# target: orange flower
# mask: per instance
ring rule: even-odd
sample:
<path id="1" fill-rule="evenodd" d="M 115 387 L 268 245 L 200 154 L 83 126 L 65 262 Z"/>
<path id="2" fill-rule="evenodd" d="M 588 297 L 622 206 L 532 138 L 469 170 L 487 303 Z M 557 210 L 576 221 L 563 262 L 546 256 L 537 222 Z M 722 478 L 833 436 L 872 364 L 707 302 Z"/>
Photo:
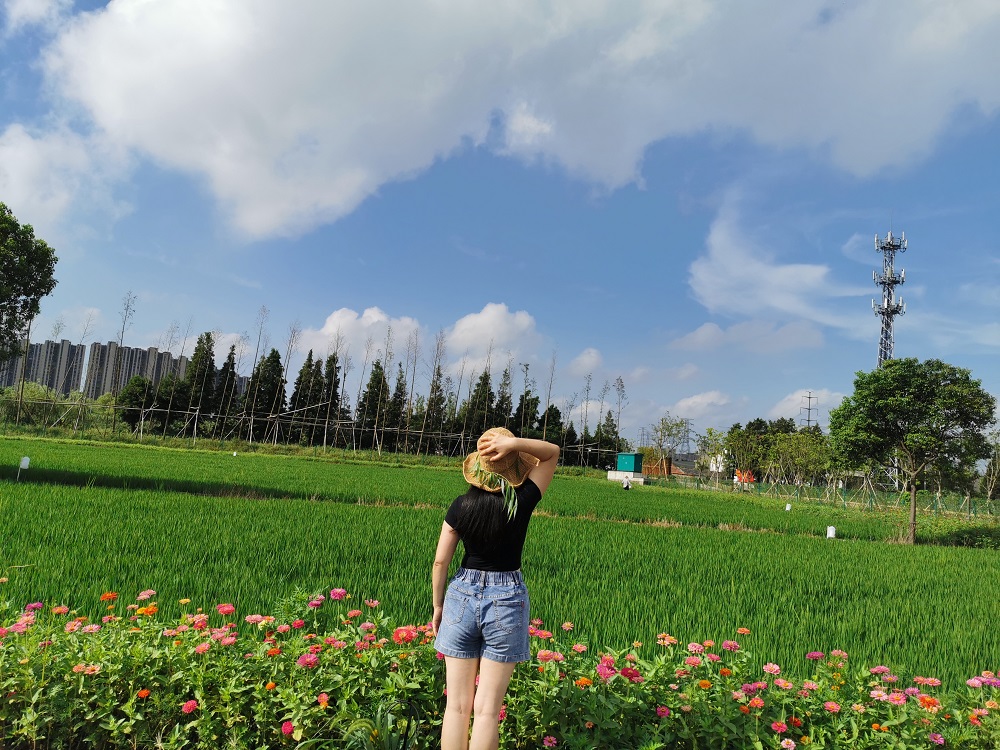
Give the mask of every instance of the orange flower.
<path id="1" fill-rule="evenodd" d="M 272 681 L 270 681 L 265 685 L 265 689 L 269 691 L 275 689 L 276 685 L 277 684 Z"/>
<path id="2" fill-rule="evenodd" d="M 707 680 L 703 679 L 698 682 L 698 686 L 702 689 L 708 689 L 712 687 L 712 683 Z"/>
<path id="3" fill-rule="evenodd" d="M 746 705 L 740 705 L 739 708 L 740 712 L 745 713 L 743 714 L 748 714 L 750 711 L 749 707 Z"/>
<path id="4" fill-rule="evenodd" d="M 158 609 L 155 603 L 150 605 L 138 608 L 136 611 L 138 615 L 151 616 L 157 613 Z"/>
<path id="5" fill-rule="evenodd" d="M 751 631 L 747 628 L 743 627 L 738 627 L 736 633 L 742 635 L 749 635 Z"/>
<path id="6" fill-rule="evenodd" d="M 581 677 L 576 680 L 574 684 L 580 688 L 583 689 L 592 685 L 593 681 L 587 677 Z"/>
<path id="7" fill-rule="evenodd" d="M 100 601 L 114 601 L 118 598 L 118 594 L 115 592 L 106 592 L 100 596 Z"/>
<path id="8" fill-rule="evenodd" d="M 725 668 L 725 667 L 720 669 L 719 674 L 723 677 L 727 677 L 732 675 L 732 671 L 728 668 Z"/>
<path id="9" fill-rule="evenodd" d="M 267 650 L 266 655 L 270 657 L 276 656 L 281 654 L 281 649 L 277 647 L 274 647 Z"/>
<path id="10" fill-rule="evenodd" d="M 141 699 L 145 699 L 149 696 L 151 691 L 148 689 L 144 688 L 137 691 L 137 697 Z"/>
<path id="11" fill-rule="evenodd" d="M 880 731 L 881 727 L 879 723 L 873 723 L 871 726 L 872 730 L 876 731 Z"/>

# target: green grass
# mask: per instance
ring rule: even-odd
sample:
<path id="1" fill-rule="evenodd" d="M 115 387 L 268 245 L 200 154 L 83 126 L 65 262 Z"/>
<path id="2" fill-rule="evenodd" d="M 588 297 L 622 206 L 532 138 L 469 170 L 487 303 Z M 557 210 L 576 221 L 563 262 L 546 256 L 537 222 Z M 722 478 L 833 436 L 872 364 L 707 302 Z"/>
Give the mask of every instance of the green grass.
<path id="1" fill-rule="evenodd" d="M 731 637 L 740 625 L 754 632 L 742 642 L 763 660 L 775 660 L 792 673 L 805 671 L 804 652 L 844 647 L 857 662 L 882 663 L 946 679 L 951 686 L 982 669 L 997 669 L 986 657 L 1000 655 L 1000 632 L 995 626 L 995 604 L 1000 598 L 1000 560 L 994 552 L 929 546 L 912 548 L 860 541 L 828 540 L 799 535 L 663 527 L 599 519 L 544 515 L 534 519 L 523 563 L 533 596 L 533 612 L 553 628 L 570 619 L 592 648 L 621 647 L 637 639 L 651 645 L 662 630 L 687 640 Z M 4 483 L 0 487 L 0 568 L 9 579 L 0 589 L 0 597 L 22 604 L 35 600 L 81 607 L 90 617 L 102 614 L 96 598 L 105 590 L 121 591 L 124 604 L 141 589 L 155 588 L 163 612 L 168 615 L 178 598 L 189 597 L 206 608 L 225 600 L 236 604 L 240 614 L 267 612 L 298 588 L 316 592 L 342 585 L 358 598 L 377 597 L 399 618 L 420 623 L 429 617 L 431 561 L 445 501 L 434 497 L 431 507 L 378 506 L 277 498 L 214 497 L 162 491 Z M 398 473 L 399 486 L 425 483 L 454 489 L 454 476 L 412 468 Z M 587 494 L 589 481 L 562 479 L 544 502 L 555 505 L 562 495 Z"/>

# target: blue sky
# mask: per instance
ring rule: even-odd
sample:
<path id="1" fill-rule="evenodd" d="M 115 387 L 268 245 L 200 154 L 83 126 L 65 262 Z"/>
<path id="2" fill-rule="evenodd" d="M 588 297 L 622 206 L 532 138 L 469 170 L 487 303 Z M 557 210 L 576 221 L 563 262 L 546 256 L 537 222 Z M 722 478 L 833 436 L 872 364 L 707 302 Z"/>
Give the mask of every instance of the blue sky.
<path id="1" fill-rule="evenodd" d="M 117 339 L 121 301 L 129 290 L 138 296 L 126 345 L 164 345 L 170 329 L 218 332 L 218 355 L 245 334 L 243 371 L 250 372 L 260 307 L 268 308 L 265 337 L 284 354 L 291 326 L 302 330 L 290 366 L 296 370 L 309 347 L 322 354 L 338 342 L 353 363 L 346 390 L 355 392 L 368 340 L 376 357 L 391 327 L 394 359 L 404 359 L 408 341 L 419 340 L 418 390 L 425 390 L 435 335 L 443 331 L 452 373 L 525 364 L 543 395 L 555 354 L 554 403 L 573 402 L 578 427 L 585 376 L 592 374 L 592 421 L 603 382 L 622 376 L 628 396 L 622 431 L 631 438 L 666 412 L 691 419 L 697 431 L 760 417 L 799 416 L 805 392 L 814 393 L 820 423 L 877 357 L 879 321 L 872 311 L 875 233 L 906 231 L 905 315 L 896 321 L 896 356 L 935 357 L 969 369 L 1000 397 L 1000 266 L 995 227 L 999 193 L 1000 7 L 993 3 L 674 0 L 670 2 L 394 2 L 333 4 L 320 0 L 115 0 L 110 3 L 57 0 L 0 0 L 0 199 L 58 251 L 57 290 L 44 303 L 33 338 L 46 339 L 61 322 L 61 336 L 86 342 Z"/>

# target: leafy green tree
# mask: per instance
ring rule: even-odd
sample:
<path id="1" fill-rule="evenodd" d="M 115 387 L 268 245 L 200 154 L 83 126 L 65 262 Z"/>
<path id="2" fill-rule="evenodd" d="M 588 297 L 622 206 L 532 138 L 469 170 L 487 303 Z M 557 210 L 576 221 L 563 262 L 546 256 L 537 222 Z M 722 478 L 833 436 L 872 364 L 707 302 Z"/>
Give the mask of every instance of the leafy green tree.
<path id="1" fill-rule="evenodd" d="M 564 465 L 580 465 L 579 436 L 571 419 L 563 434 L 564 440 L 561 454 Z"/>
<path id="2" fill-rule="evenodd" d="M 365 449 L 372 449 L 376 443 L 376 431 L 380 418 L 384 418 L 384 414 L 389 392 L 388 384 L 381 361 L 377 359 L 373 362 L 369 379 L 357 405 L 355 416 L 356 423 L 360 430 L 360 446 Z"/>
<path id="3" fill-rule="evenodd" d="M 180 379 L 173 373 L 168 373 L 158 384 L 153 404 L 152 421 L 156 422 L 164 435 L 171 431 L 179 433 L 183 431 L 190 401 L 190 383 L 185 379 Z"/>
<path id="4" fill-rule="evenodd" d="M 546 440 L 560 446 L 563 446 L 564 430 L 561 411 L 555 404 L 550 404 L 546 410 L 538 419 L 536 424 L 537 428 L 537 432 L 540 436 L 544 426 Z"/>
<path id="5" fill-rule="evenodd" d="M 440 433 L 444 430 L 447 404 L 447 399 L 444 387 L 444 379 L 440 364 L 435 367 L 430 383 L 423 420 L 421 421 L 422 429 L 421 437 L 418 441 L 418 453 L 425 449 L 428 453 L 436 453 L 440 446 Z"/>
<path id="6" fill-rule="evenodd" d="M 397 363 L 397 373 L 394 388 L 386 406 L 383 433 L 383 447 L 387 450 L 396 451 L 402 443 L 400 439 L 400 431 L 406 421 L 405 416 L 407 393 L 407 383 L 405 373 L 401 363 Z"/>
<path id="7" fill-rule="evenodd" d="M 988 437 L 990 455 L 981 479 L 980 487 L 981 493 L 990 501 L 1000 497 L 1000 431 L 992 430 Z"/>
<path id="8" fill-rule="evenodd" d="M 339 422 L 350 418 L 350 414 L 345 414 L 342 401 L 341 384 L 341 366 L 338 353 L 334 352 L 329 354 L 323 364 L 323 392 L 320 410 L 324 425 L 324 446 L 330 444 L 337 445 L 340 434 Z"/>
<path id="9" fill-rule="evenodd" d="M 247 419 L 248 440 L 263 440 L 270 430 L 276 430 L 276 417 L 285 410 L 285 383 L 280 353 L 273 347 L 265 358 L 260 359 L 252 374 L 244 400 L 244 414 Z"/>
<path id="10" fill-rule="evenodd" d="M 185 379 L 190 397 L 189 410 L 197 411 L 201 420 L 206 420 L 218 410 L 217 395 L 217 369 L 215 364 L 214 343 L 214 335 L 210 332 L 205 332 L 199 336 L 190 361 L 185 372 Z"/>
<path id="11" fill-rule="evenodd" d="M 155 395 L 150 380 L 142 376 L 136 375 L 130 379 L 118 394 L 116 401 L 117 406 L 122 407 L 121 418 L 134 432 L 142 418 L 143 411 L 149 408 L 153 405 Z"/>
<path id="12" fill-rule="evenodd" d="M 701 476 L 714 479 L 717 487 L 721 477 L 728 472 L 729 467 L 725 456 L 726 448 L 726 434 L 714 428 L 707 428 L 704 434 L 698 437 L 697 442 L 698 456 L 696 460 L 696 469 Z"/>
<path id="13" fill-rule="evenodd" d="M 513 409 L 512 384 L 512 376 L 509 364 L 503 372 L 496 396 L 496 401 L 490 422 L 491 426 L 502 426 L 506 428 L 510 428 L 511 418 L 511 413 Z M 521 424 L 515 419 L 513 424 L 518 425 Z"/>
<path id="14" fill-rule="evenodd" d="M 230 416 L 234 412 L 237 402 L 237 378 L 235 345 L 231 345 L 225 361 L 219 373 L 215 399 L 217 412 L 215 435 L 220 437 L 226 435 L 231 426 Z"/>
<path id="15" fill-rule="evenodd" d="M 655 458 L 656 464 L 663 467 L 665 475 L 669 476 L 672 471 L 672 463 L 675 450 L 684 438 L 688 431 L 687 419 L 671 416 L 668 410 L 659 420 L 651 425 L 651 434 L 653 446 L 656 450 Z"/>
<path id="16" fill-rule="evenodd" d="M 514 432 L 519 432 L 521 423 L 526 426 L 520 437 L 535 438 L 540 437 L 540 431 L 537 426 L 538 420 L 538 410 L 541 399 L 529 389 L 519 395 L 518 405 L 511 420 Z"/>
<path id="17" fill-rule="evenodd" d="M 290 414 L 289 442 L 306 443 L 308 436 L 308 429 L 303 427 L 311 422 L 309 411 L 313 403 L 312 396 L 314 362 L 312 349 L 310 349 L 293 384 L 293 389 L 290 401 Z"/>
<path id="18" fill-rule="evenodd" d="M 830 436 L 835 453 L 852 466 L 876 464 L 900 471 L 910 491 L 910 518 L 908 540 L 912 545 L 916 540 L 917 483 L 922 474 L 934 465 L 969 466 L 990 455 L 990 450 L 985 431 L 995 420 L 996 401 L 967 370 L 933 359 L 921 362 L 914 357 L 887 361 L 871 372 L 857 372 L 854 384 L 854 392 L 830 413 Z"/>
<path id="19" fill-rule="evenodd" d="M 488 369 L 484 369 L 476 383 L 467 403 L 463 423 L 468 431 L 478 434 L 491 427 L 495 408 L 495 394 L 492 389 L 490 373 Z"/>
<path id="20" fill-rule="evenodd" d="M 41 298 L 51 293 L 57 283 L 53 275 L 57 258 L 53 250 L 42 240 L 35 237 L 33 227 L 28 224 L 20 224 L 6 205 L 0 202 L 0 363 L 17 353 L 20 347 L 20 341 L 32 319 L 39 313 Z"/>

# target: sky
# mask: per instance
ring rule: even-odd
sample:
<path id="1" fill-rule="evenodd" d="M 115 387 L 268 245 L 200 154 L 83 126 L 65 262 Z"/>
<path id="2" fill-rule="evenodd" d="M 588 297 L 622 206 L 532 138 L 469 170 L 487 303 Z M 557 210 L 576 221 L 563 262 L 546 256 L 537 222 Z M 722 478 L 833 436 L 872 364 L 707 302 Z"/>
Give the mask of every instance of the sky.
<path id="1" fill-rule="evenodd" d="M 882 2 L 878 0 L 558 0 L 493 3 L 417 0 L 331 3 L 326 0 L 0 0 L 0 200 L 56 250 L 58 285 L 33 325 L 33 341 L 56 336 L 84 343 L 118 340 L 124 297 L 136 295 L 123 343 L 190 351 L 199 332 L 216 332 L 218 358 L 242 338 L 242 372 L 252 368 L 258 335 L 285 355 L 291 330 L 300 331 L 288 366 L 294 375 L 309 349 L 322 356 L 337 346 L 351 361 L 345 391 L 354 395 L 366 357 L 384 356 L 390 330 L 392 360 L 405 360 L 408 342 L 418 342 L 417 391 L 426 391 L 436 335 L 444 335 L 447 368 L 456 380 L 490 364 L 495 380 L 513 362 L 515 392 L 524 387 L 523 363 L 543 400 L 553 371 L 552 400 L 580 426 L 586 377 L 591 375 L 591 425 L 605 384 L 621 376 L 627 393 L 621 433 L 632 440 L 666 413 L 690 419 L 695 432 L 761 417 L 827 423 L 828 412 L 852 392 L 855 373 L 876 367 L 880 320 L 873 312 L 876 235 L 905 232 L 909 248 L 895 259 L 907 312 L 895 320 L 895 357 L 937 358 L 968 369 L 1000 397 L 1000 257 L 995 229 L 1000 192 L 1000 5 L 993 0 Z"/>

